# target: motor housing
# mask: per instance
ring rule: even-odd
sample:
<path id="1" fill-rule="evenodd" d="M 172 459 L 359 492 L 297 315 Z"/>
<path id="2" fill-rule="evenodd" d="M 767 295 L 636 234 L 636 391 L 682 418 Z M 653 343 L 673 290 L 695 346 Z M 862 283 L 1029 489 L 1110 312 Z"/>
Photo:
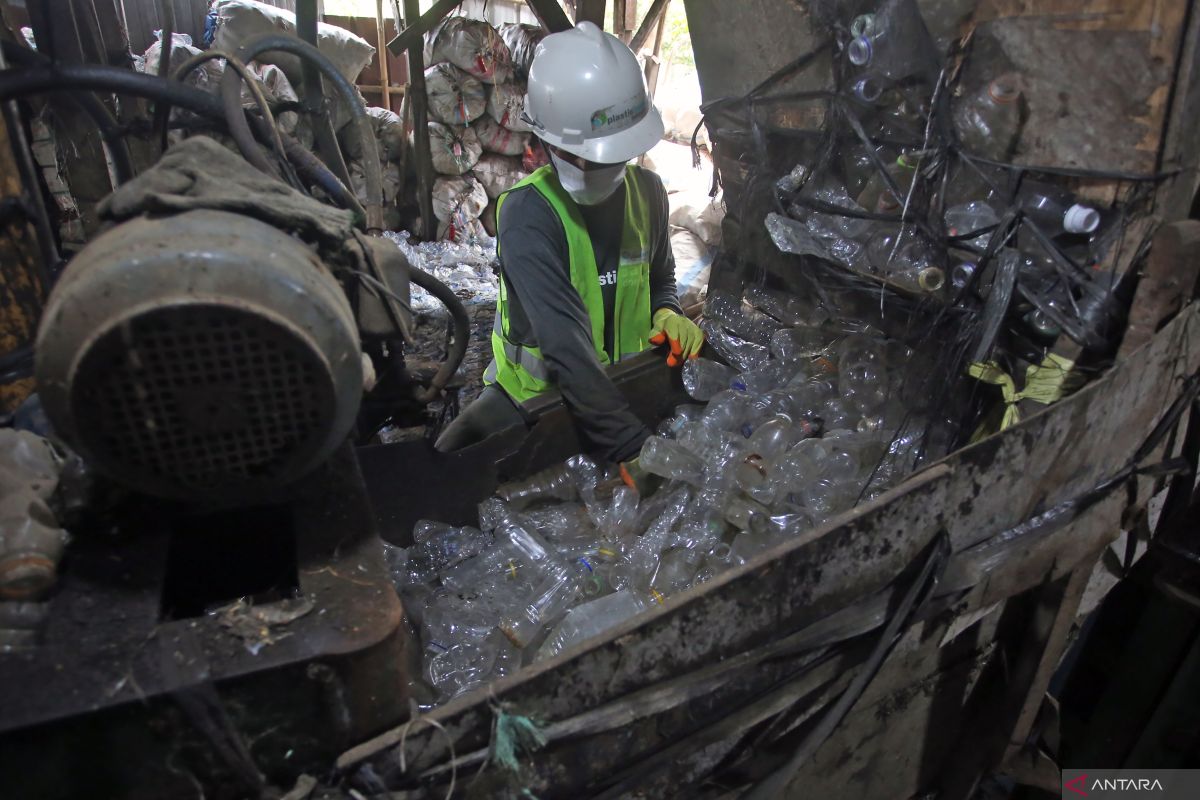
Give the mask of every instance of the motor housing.
<path id="1" fill-rule="evenodd" d="M 353 312 L 338 282 L 311 249 L 285 232 L 249 217 L 213 210 L 194 210 L 170 216 L 129 220 L 99 235 L 71 261 L 48 300 L 38 333 L 36 375 L 45 410 L 57 433 L 100 471 L 140 491 L 170 498 L 232 502 L 253 501 L 264 493 L 292 483 L 326 460 L 351 430 L 362 393 L 361 349 Z"/>

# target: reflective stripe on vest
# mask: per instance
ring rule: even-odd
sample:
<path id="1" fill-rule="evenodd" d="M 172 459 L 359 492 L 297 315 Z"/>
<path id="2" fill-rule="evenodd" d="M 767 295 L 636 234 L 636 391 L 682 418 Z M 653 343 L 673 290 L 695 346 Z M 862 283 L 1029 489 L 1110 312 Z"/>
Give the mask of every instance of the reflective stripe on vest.
<path id="1" fill-rule="evenodd" d="M 639 353 L 647 348 L 651 322 L 649 271 L 649 204 L 638 168 L 629 164 L 625 174 L 625 209 L 617 277 L 617 288 L 612 321 L 613 351 L 617 360 Z M 594 349 L 601 364 L 611 363 L 604 348 L 605 318 L 603 297 L 593 245 L 577 205 L 562 188 L 551 166 L 543 166 L 510 189 L 532 186 L 554 210 L 563 226 L 568 248 L 571 281 L 588 313 Z M 549 372 L 538 348 L 513 342 L 509 337 L 510 322 L 506 283 L 502 274 L 492 335 L 493 360 L 484 374 L 484 383 L 498 383 L 516 402 L 523 402 L 551 388 Z M 497 198 L 496 218 L 498 222 L 507 192 Z"/>

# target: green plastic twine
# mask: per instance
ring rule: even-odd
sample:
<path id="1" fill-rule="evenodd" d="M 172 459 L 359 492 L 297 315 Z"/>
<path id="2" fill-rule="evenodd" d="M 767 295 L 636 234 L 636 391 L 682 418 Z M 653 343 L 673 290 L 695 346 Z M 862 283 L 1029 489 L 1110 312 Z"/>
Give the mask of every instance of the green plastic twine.
<path id="1" fill-rule="evenodd" d="M 494 706 L 495 717 L 492 746 L 493 760 L 511 772 L 520 774 L 521 766 L 519 759 L 523 755 L 541 749 L 546 743 L 545 735 L 537 724 L 527 716 L 509 713 L 503 706 Z"/>

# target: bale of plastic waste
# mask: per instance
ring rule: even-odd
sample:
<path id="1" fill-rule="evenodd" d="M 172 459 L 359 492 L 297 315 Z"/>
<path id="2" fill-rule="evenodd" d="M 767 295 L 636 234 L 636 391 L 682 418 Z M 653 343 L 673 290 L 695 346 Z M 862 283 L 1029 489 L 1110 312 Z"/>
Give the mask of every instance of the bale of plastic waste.
<path id="1" fill-rule="evenodd" d="M 474 128 L 470 127 L 451 126 L 432 120 L 428 124 L 432 160 L 434 168 L 438 173 L 446 175 L 460 175 L 471 169 L 478 161 L 482 153 L 482 148 Z"/>
<path id="2" fill-rule="evenodd" d="M 482 185 L 488 197 L 493 200 L 528 175 L 522 168 L 521 160 L 512 156 L 505 156 L 494 153 L 484 153 L 473 169 L 473 173 Z"/>
<path id="3" fill-rule="evenodd" d="M 486 83 L 504 82 L 510 79 L 512 71 L 509 49 L 494 27 L 485 21 L 459 16 L 449 16 L 430 31 L 425 40 L 425 61 L 430 64 L 449 62 Z"/>
<path id="4" fill-rule="evenodd" d="M 481 116 L 489 105 L 483 82 L 448 62 L 432 65 L 425 71 L 426 87 L 430 112 L 434 118 L 444 123 L 454 125 L 466 125 Z"/>
<path id="5" fill-rule="evenodd" d="M 368 107 L 366 111 L 377 141 L 380 159 L 385 163 L 398 161 L 407 143 L 402 119 L 394 111 L 380 107 Z M 355 126 L 346 125 L 338 132 L 338 140 L 346 159 L 361 159 L 361 142 Z"/>
<path id="6" fill-rule="evenodd" d="M 524 83 L 506 82 L 488 86 L 487 111 L 494 120 L 509 130 L 521 132 L 526 132 L 531 130 L 530 126 L 523 120 L 526 87 Z"/>
<path id="7" fill-rule="evenodd" d="M 510 130 L 499 124 L 489 115 L 484 115 L 473 123 L 472 127 L 482 147 L 487 151 L 509 156 L 517 156 L 523 154 L 529 141 L 529 134 Z"/>
<path id="8" fill-rule="evenodd" d="M 296 35 L 296 18 L 293 12 L 253 0 L 216 0 L 211 9 L 216 12 L 216 25 L 213 37 L 213 48 L 234 54 L 247 40 L 263 34 L 276 33 Z M 322 22 L 318 24 L 318 49 L 330 60 L 341 75 L 354 84 L 359 75 L 375 54 L 375 48 L 362 38 L 340 27 Z M 299 86 L 302 79 L 301 60 L 295 56 L 278 50 L 261 54 L 256 60 L 277 65 L 283 69 L 292 83 Z"/>
<path id="9" fill-rule="evenodd" d="M 432 188 L 432 201 L 433 211 L 438 220 L 442 222 L 456 218 L 469 219 L 478 219 L 488 204 L 488 197 L 481 182 L 469 173 L 461 176 L 444 176 L 436 179 Z"/>
<path id="10" fill-rule="evenodd" d="M 506 23 L 500 26 L 499 32 L 502 39 L 509 48 L 514 78 L 519 81 L 527 80 L 529 68 L 533 60 L 537 46 L 546 35 L 546 30 L 539 25 L 515 23 Z"/>

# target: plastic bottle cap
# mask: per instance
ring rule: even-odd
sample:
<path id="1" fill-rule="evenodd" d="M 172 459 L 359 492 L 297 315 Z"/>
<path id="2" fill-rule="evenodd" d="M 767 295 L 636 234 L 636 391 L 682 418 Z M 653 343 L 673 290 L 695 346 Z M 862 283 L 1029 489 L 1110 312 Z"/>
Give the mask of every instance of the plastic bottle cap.
<path id="1" fill-rule="evenodd" d="M 940 268 L 934 267 L 929 267 L 920 271 L 918 278 L 918 283 L 920 287 L 926 291 L 935 292 L 941 289 L 944 284 L 944 273 Z"/>
<path id="2" fill-rule="evenodd" d="M 1013 103 L 1019 98 L 1021 93 L 1016 86 L 1003 79 L 998 79 L 991 82 L 988 87 L 988 94 L 993 102 L 1004 105 Z"/>
<path id="3" fill-rule="evenodd" d="M 862 37 L 868 37 L 873 38 L 876 33 L 876 16 L 871 13 L 858 15 L 852 22 L 850 28 L 851 36 L 855 38 Z"/>
<path id="4" fill-rule="evenodd" d="M 863 77 L 855 84 L 854 91 L 856 96 L 861 100 L 868 103 L 873 103 L 879 99 L 884 91 L 879 81 L 869 77 Z"/>
<path id="5" fill-rule="evenodd" d="M 1066 212 L 1063 219 L 1064 230 L 1070 233 L 1081 234 L 1091 233 L 1096 230 L 1100 223 L 1100 215 L 1095 209 L 1075 203 Z"/>
<path id="6" fill-rule="evenodd" d="M 872 48 L 870 40 L 864 36 L 859 36 L 851 41 L 847 51 L 847 56 L 850 62 L 857 66 L 863 66 L 869 63 L 872 57 Z"/>

